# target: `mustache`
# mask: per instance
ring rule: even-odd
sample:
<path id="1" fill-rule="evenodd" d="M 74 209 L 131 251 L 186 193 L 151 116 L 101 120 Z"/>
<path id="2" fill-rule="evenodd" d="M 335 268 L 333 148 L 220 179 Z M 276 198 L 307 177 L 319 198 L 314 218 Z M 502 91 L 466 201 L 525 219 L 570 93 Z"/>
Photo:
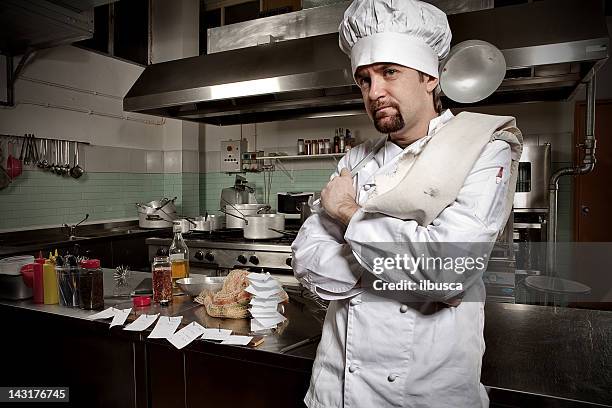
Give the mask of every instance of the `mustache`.
<path id="1" fill-rule="evenodd" d="M 380 101 L 376 100 L 378 101 L 374 101 L 369 105 L 371 113 L 374 113 L 379 110 L 385 108 L 390 107 L 395 108 L 398 112 L 399 110 L 399 106 L 395 103 L 390 101 L 384 102 L 386 101 Z"/>

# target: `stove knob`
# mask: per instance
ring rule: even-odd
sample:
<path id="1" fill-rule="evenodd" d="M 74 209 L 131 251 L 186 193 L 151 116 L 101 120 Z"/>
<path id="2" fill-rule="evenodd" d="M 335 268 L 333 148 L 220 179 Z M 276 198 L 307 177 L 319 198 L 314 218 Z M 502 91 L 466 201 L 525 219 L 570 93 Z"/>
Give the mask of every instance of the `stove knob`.
<path id="1" fill-rule="evenodd" d="M 240 255 L 237 257 L 237 261 L 241 263 L 241 264 L 245 264 L 247 263 L 247 259 L 244 255 Z"/>
<path id="2" fill-rule="evenodd" d="M 159 248 L 156 253 L 157 256 L 168 256 L 168 248 Z"/>
<path id="3" fill-rule="evenodd" d="M 255 255 L 251 255 L 249 258 L 249 262 L 255 265 L 259 264 L 259 260 L 257 256 Z"/>
<path id="4" fill-rule="evenodd" d="M 290 257 L 285 259 L 287 260 L 285 261 L 286 265 L 288 265 L 290 268 L 292 265 L 292 258 Z"/>
<path id="5" fill-rule="evenodd" d="M 194 256 L 197 260 L 202 261 L 204 258 L 204 253 L 201 251 L 197 251 L 194 255 Z"/>
<path id="6" fill-rule="evenodd" d="M 214 253 L 208 252 L 204 255 L 204 258 L 209 262 L 213 262 L 215 258 L 213 254 Z"/>

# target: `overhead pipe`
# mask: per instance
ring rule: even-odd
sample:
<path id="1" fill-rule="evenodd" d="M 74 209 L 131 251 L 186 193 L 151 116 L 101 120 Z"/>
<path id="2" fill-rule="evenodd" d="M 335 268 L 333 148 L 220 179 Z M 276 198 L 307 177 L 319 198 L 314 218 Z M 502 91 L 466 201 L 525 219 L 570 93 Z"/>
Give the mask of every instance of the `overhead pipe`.
<path id="1" fill-rule="evenodd" d="M 596 74 L 593 72 L 590 79 L 586 84 L 586 125 L 584 142 L 581 146 L 584 152 L 584 156 L 581 164 L 572 167 L 562 168 L 553 173 L 549 181 L 549 216 L 547 232 L 548 238 L 547 262 L 546 267 L 547 275 L 554 275 L 556 267 L 556 245 L 558 238 L 558 199 L 559 181 L 563 176 L 575 175 L 577 176 L 587 174 L 593 171 L 596 161 L 595 152 L 596 148 L 595 127 L 595 114 L 596 96 L 595 92 L 596 84 Z"/>

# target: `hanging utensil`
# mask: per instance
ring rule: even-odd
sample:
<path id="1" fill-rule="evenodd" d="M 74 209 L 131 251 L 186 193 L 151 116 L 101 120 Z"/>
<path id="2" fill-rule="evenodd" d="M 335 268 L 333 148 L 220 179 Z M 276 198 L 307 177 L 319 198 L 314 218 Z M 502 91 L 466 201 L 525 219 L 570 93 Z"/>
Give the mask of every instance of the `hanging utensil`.
<path id="1" fill-rule="evenodd" d="M 82 176 L 84 172 L 84 170 L 80 167 L 79 163 L 78 146 L 78 142 L 75 142 L 74 147 L 74 166 L 70 171 L 70 175 L 74 178 L 76 179 Z"/>
<path id="2" fill-rule="evenodd" d="M 70 172 L 70 144 L 69 140 L 64 142 L 65 148 L 65 161 L 63 173 L 64 175 L 68 175 Z"/>
<path id="3" fill-rule="evenodd" d="M 24 135 L 24 140 L 22 148 L 23 152 L 24 150 L 24 155 L 22 161 L 23 165 L 27 165 L 29 164 L 29 160 L 28 156 L 29 152 L 29 140 L 30 142 L 29 135 L 27 134 Z"/>
<path id="4" fill-rule="evenodd" d="M 58 145 L 58 141 L 56 139 L 53 144 L 54 146 L 54 161 L 51 168 L 51 171 L 56 174 L 58 173 L 59 153 Z"/>
<path id="5" fill-rule="evenodd" d="M 13 156 L 13 149 L 14 143 L 9 141 L 7 144 L 8 155 L 7 162 L 6 171 L 9 176 L 13 179 L 17 177 L 22 174 L 22 163 L 18 159 Z"/>
<path id="6" fill-rule="evenodd" d="M 38 145 L 40 146 L 40 150 L 39 151 L 37 147 L 37 156 L 38 154 L 37 161 L 37 167 L 42 168 L 44 167 L 43 161 L 44 157 L 44 139 L 41 138 L 37 140 L 39 141 Z"/>
<path id="7" fill-rule="evenodd" d="M 24 135 L 24 139 L 23 137 L 22 141 L 20 155 L 18 160 L 23 163 L 24 155 L 24 149 L 26 144 L 26 140 L 27 140 Z"/>
<path id="8" fill-rule="evenodd" d="M 506 74 L 506 64 L 504 56 L 498 48 L 487 42 L 479 40 L 468 40 L 455 45 L 441 65 L 440 74 L 440 86 L 445 96 L 457 102 L 464 103 L 473 103 L 483 100 L 495 92 L 502 82 Z"/>
<path id="9" fill-rule="evenodd" d="M 47 139 L 41 139 L 42 150 L 41 165 L 41 169 L 46 170 L 48 148 Z"/>

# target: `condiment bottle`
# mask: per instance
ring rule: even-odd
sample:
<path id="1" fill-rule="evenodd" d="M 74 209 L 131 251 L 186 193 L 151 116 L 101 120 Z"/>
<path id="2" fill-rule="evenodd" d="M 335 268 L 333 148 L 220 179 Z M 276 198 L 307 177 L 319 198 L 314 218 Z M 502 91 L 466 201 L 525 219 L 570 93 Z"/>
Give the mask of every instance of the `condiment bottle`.
<path id="1" fill-rule="evenodd" d="M 43 265 L 39 263 L 34 263 L 33 266 L 33 302 L 41 304 L 44 303 L 44 290 L 43 269 Z"/>
<path id="2" fill-rule="evenodd" d="M 301 139 L 301 138 L 297 140 L 297 154 L 299 155 L 303 155 L 305 154 L 304 143 L 304 139 Z"/>
<path id="3" fill-rule="evenodd" d="M 55 269 L 55 265 L 48 260 L 43 266 L 43 285 L 44 291 L 43 296 L 44 300 L 44 304 L 59 304 L 59 298 L 57 276 Z"/>
<path id="4" fill-rule="evenodd" d="M 152 277 L 153 297 L 153 301 L 159 303 L 172 302 L 172 271 L 171 264 L 168 257 L 155 257 L 152 266 Z"/>
<path id="5" fill-rule="evenodd" d="M 79 275 L 79 283 L 78 287 L 79 293 L 79 305 L 81 309 L 90 310 L 100 310 L 104 308 L 104 297 L 103 272 L 100 266 L 100 261 L 97 259 L 83 260 L 80 265 L 81 269 Z"/>
<path id="6" fill-rule="evenodd" d="M 180 221 L 174 221 L 173 229 L 174 231 L 174 237 L 171 245 L 169 249 L 169 258 L 171 266 L 173 285 L 176 289 L 176 280 L 188 277 L 189 275 L 189 250 L 182 236 L 181 229 L 181 225 Z"/>

